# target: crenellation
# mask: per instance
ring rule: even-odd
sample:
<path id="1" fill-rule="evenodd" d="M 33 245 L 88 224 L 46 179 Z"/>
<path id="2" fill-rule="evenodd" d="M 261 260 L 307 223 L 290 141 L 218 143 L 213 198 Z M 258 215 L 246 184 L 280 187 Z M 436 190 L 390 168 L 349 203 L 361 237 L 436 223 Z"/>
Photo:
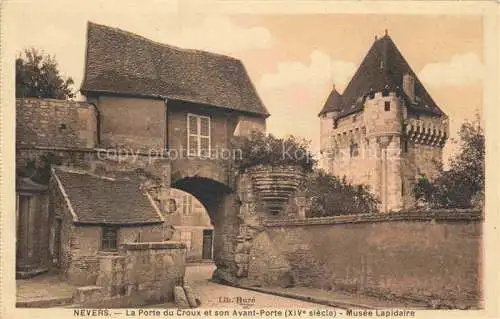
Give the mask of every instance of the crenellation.
<path id="1" fill-rule="evenodd" d="M 373 84 L 358 77 L 350 83 L 342 94 L 334 90 L 330 96 L 334 95 L 336 104 L 325 104 L 322 113 L 323 118 L 332 118 L 331 139 L 324 138 L 320 141 L 323 154 L 327 154 L 325 169 L 339 177 L 346 177 L 350 182 L 369 186 L 381 202 L 380 211 L 389 212 L 411 207 L 415 204 L 411 194 L 411 187 L 419 173 L 431 177 L 436 175 L 436 163 L 442 163 L 442 149 L 448 137 L 448 117 L 428 98 L 420 95 L 425 90 L 407 65 L 397 65 L 386 59 L 386 51 L 377 46 L 384 42 L 383 47 L 389 47 L 395 55 L 401 55 L 388 36 L 374 42 L 364 63 L 357 72 L 361 74 L 371 74 L 371 70 L 361 68 L 380 68 L 387 75 L 378 79 L 372 78 Z M 380 67 L 379 62 L 383 56 L 385 63 Z"/>

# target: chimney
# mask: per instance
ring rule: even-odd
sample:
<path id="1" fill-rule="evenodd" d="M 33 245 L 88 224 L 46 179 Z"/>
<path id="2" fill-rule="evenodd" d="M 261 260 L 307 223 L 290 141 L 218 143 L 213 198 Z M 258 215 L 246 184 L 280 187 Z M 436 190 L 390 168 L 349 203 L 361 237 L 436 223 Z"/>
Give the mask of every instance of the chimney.
<path id="1" fill-rule="evenodd" d="M 410 100 L 410 101 L 414 102 L 415 100 L 415 80 L 413 76 L 409 74 L 405 74 L 403 77 L 403 90 Z"/>

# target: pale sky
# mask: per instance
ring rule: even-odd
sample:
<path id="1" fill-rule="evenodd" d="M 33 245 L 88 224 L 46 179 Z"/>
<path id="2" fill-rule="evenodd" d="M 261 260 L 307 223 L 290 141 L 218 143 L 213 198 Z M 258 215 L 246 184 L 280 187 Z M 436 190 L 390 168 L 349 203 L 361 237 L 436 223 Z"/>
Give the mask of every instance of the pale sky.
<path id="1" fill-rule="evenodd" d="M 17 51 L 33 46 L 55 56 L 64 75 L 73 77 L 78 90 L 83 76 L 86 29 L 87 20 L 120 28 L 163 43 L 226 54 L 242 60 L 261 98 L 271 114 L 267 122 L 268 132 L 278 135 L 291 134 L 311 139 L 314 152 L 319 148 L 319 120 L 317 116 L 334 84 L 341 93 L 377 36 L 382 36 L 386 28 L 394 42 L 436 102 L 450 116 L 450 132 L 453 138 L 464 119 L 473 120 L 477 111 L 482 110 L 483 52 L 482 20 L 480 16 L 406 15 L 303 14 L 286 15 L 268 14 L 230 14 L 194 13 L 184 10 L 179 15 L 162 1 L 152 1 L 145 5 L 141 2 L 113 1 L 70 2 L 14 1 L 7 4 L 4 13 L 15 22 L 13 45 Z M 445 160 L 455 148 L 449 142 L 445 152 Z"/>

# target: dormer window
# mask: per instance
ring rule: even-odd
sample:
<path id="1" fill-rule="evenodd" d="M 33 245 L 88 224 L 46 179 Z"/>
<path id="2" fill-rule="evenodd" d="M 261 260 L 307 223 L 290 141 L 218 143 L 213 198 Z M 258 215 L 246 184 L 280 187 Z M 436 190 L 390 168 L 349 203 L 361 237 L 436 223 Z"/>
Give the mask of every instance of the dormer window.
<path id="1" fill-rule="evenodd" d="M 370 89 L 370 90 L 368 94 L 369 98 L 372 99 L 375 97 L 375 91 L 374 93 L 373 89 Z"/>
<path id="2" fill-rule="evenodd" d="M 389 95 L 389 87 L 386 85 L 382 91 L 382 96 L 384 96 L 384 97 Z"/>

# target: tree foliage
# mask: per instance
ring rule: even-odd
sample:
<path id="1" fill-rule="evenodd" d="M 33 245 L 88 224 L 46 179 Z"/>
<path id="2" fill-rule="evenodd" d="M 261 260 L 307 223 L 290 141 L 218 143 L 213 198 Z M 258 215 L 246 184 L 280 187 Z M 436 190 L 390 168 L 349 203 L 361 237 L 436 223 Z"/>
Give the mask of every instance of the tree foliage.
<path id="1" fill-rule="evenodd" d="M 378 206 L 379 202 L 377 198 L 370 192 L 368 187 L 364 185 L 353 185 L 347 182 L 345 177 L 341 179 L 336 177 L 321 170 L 318 170 L 308 175 L 306 183 L 306 195 L 311 201 L 311 212 L 309 217 L 318 217 L 366 213 L 374 213 L 378 212 Z"/>
<path id="2" fill-rule="evenodd" d="M 54 153 L 49 152 L 33 158 L 27 161 L 25 165 L 17 168 L 16 175 L 19 176 L 29 178 L 33 181 L 40 184 L 48 184 L 50 177 L 50 172 L 52 165 L 59 165 L 62 163 L 62 159 Z"/>
<path id="3" fill-rule="evenodd" d="M 474 122 L 466 122 L 462 124 L 459 132 L 460 142 L 460 149 L 457 155 L 450 159 L 449 169 L 441 171 L 437 177 L 432 183 L 424 175 L 418 180 L 414 187 L 414 194 L 417 199 L 422 199 L 429 203 L 431 206 L 449 208 L 466 208 L 474 206 L 474 204 L 481 205 L 481 203 L 475 203 L 478 197 L 484 196 L 485 178 L 485 145 L 484 132 L 478 119 Z"/>
<path id="4" fill-rule="evenodd" d="M 235 156 L 235 162 L 238 168 L 242 170 L 246 168 L 258 165 L 296 165 L 302 167 L 305 172 L 311 172 L 317 161 L 314 158 L 309 149 L 310 142 L 304 139 L 298 138 L 292 135 L 282 138 L 277 137 L 271 134 L 267 134 L 260 132 L 252 132 L 249 136 L 233 138 L 232 145 Z"/>
<path id="5" fill-rule="evenodd" d="M 71 77 L 65 79 L 60 75 L 57 62 L 53 56 L 46 55 L 34 48 L 29 49 L 25 49 L 23 53 L 16 59 L 16 98 L 29 97 L 63 99 L 73 98 L 75 96 L 70 86 L 75 83 Z"/>

